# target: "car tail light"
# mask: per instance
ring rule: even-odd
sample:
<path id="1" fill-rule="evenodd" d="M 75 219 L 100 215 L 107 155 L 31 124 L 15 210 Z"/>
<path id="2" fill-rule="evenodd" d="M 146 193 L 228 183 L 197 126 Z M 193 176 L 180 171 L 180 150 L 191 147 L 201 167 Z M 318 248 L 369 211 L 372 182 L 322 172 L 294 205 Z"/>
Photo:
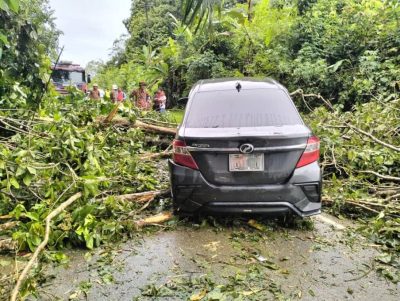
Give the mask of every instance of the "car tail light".
<path id="1" fill-rule="evenodd" d="M 175 139 L 173 142 L 173 161 L 178 164 L 187 167 L 194 169 L 198 169 L 198 167 L 196 163 L 188 150 L 185 142 L 180 140 Z"/>
<path id="2" fill-rule="evenodd" d="M 319 159 L 320 151 L 320 140 L 316 136 L 312 136 L 308 138 L 307 145 L 305 149 L 296 166 L 296 168 L 302 167 L 318 160 Z"/>

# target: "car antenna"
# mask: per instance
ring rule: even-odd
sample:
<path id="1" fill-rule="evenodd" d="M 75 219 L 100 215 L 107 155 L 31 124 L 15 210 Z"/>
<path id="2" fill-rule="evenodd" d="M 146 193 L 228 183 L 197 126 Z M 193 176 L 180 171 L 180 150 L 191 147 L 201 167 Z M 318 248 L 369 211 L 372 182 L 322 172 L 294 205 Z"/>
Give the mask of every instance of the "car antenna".
<path id="1" fill-rule="evenodd" d="M 239 93 L 242 87 L 239 81 L 238 83 L 237 81 L 236 88 Z"/>

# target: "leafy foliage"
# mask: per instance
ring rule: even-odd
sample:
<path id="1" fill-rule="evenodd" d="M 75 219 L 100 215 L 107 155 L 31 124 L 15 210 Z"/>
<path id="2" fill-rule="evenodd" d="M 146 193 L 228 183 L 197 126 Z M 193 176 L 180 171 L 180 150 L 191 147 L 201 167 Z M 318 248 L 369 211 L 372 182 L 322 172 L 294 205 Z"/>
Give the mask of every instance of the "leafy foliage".
<path id="1" fill-rule="evenodd" d="M 137 157 L 144 149 L 144 136 L 139 129 L 124 129 L 112 127 L 102 127 L 93 119 L 98 115 L 108 113 L 112 107 L 111 103 L 100 102 L 90 103 L 77 92 L 67 97 L 56 100 L 52 98 L 46 99 L 40 112 L 40 117 L 34 121 L 29 133 L 21 131 L 0 144 L 0 174 L 1 178 L 0 215 L 9 214 L 17 220 L 23 220 L 17 231 L 13 233 L 13 238 L 19 242 L 20 249 L 34 250 L 41 241 L 44 231 L 43 221 L 53 207 L 69 195 L 78 191 L 84 191 L 84 198 L 76 204 L 71 213 L 62 213 L 55 221 L 50 240 L 50 248 L 60 249 L 68 245 L 85 245 L 90 249 L 98 245 L 105 239 L 116 239 L 125 228 L 122 223 L 120 213 L 134 210 L 135 205 L 117 202 L 112 196 L 101 201 L 95 201 L 108 195 L 129 193 L 157 189 L 161 185 L 154 175 L 155 170 L 152 164 L 139 161 Z M 6 118 L 12 124 L 22 123 L 20 119 L 2 116 L 2 120 Z"/>
<path id="2" fill-rule="evenodd" d="M 144 53 L 142 49 L 144 45 L 158 62 L 163 62 L 163 72 L 158 72 L 156 83 L 165 85 L 173 101 L 187 93 L 193 82 L 204 77 L 243 76 L 274 77 L 292 90 L 300 88 L 310 93 L 320 93 L 334 103 L 342 104 L 345 110 L 350 110 L 355 102 L 367 102 L 377 97 L 389 97 L 399 92 L 399 63 L 400 35 L 398 23 L 399 7 L 395 1 L 357 0 L 345 1 L 339 0 L 299 1 L 261 0 L 252 2 L 246 1 L 183 1 L 182 12 L 178 12 L 162 1 L 153 3 L 149 11 L 151 15 L 149 26 L 151 34 L 150 40 L 146 41 L 146 24 L 144 10 L 144 1 L 135 2 L 132 9 L 132 15 L 129 21 L 130 34 L 124 54 L 126 64 L 119 67 L 107 66 L 104 70 L 102 79 L 111 78 L 116 74 L 126 74 L 125 69 L 129 69 L 131 73 L 139 73 L 142 78 L 155 78 L 153 68 L 143 64 L 143 59 L 136 59 Z M 130 88 L 137 79 L 136 77 L 121 84 Z M 203 26 L 201 31 L 197 30 L 200 23 L 212 24 L 212 30 Z"/>
<path id="3" fill-rule="evenodd" d="M 0 102 L 3 108 L 14 108 L 17 106 L 36 106 L 38 101 L 44 90 L 45 83 L 49 80 L 50 66 L 51 64 L 50 57 L 55 54 L 51 52 L 57 47 L 59 31 L 56 30 L 46 0 L 23 1 L 17 0 L 0 0 Z"/>
<path id="4" fill-rule="evenodd" d="M 395 282 L 400 276 L 385 266 L 398 267 L 399 241 L 399 207 L 394 201 L 399 199 L 400 154 L 395 150 L 400 144 L 399 111 L 400 45 L 399 6 L 397 1 L 359 0 L 304 0 L 216 1 L 184 1 L 183 11 L 178 10 L 177 1 L 133 1 L 131 16 L 125 23 L 130 36 L 121 38 L 115 45 L 114 57 L 107 63 L 95 62 L 91 64 L 97 74 L 94 80 L 105 88 L 115 84 L 129 91 L 145 80 L 153 92 L 159 85 L 165 88 L 172 105 L 182 96 L 186 96 L 192 84 L 201 78 L 239 76 L 274 77 L 291 90 L 302 89 L 308 93 L 320 94 L 333 103 L 333 110 L 326 110 L 319 98 L 294 97 L 298 107 L 302 108 L 304 117 L 315 133 L 322 138 L 322 164 L 324 172 L 324 199 L 332 205 L 331 211 L 336 214 L 346 213 L 355 217 L 365 217 L 365 210 L 373 216 L 360 230 L 382 246 L 385 252 L 377 260 L 382 266 L 382 274 Z M 56 250 L 72 246 L 84 246 L 91 249 L 106 241 L 113 241 L 124 236 L 133 225 L 128 220 L 142 211 L 137 205 L 116 200 L 114 195 L 162 188 L 165 184 L 156 173 L 160 170 L 155 163 L 144 162 L 137 157 L 144 151 L 154 151 L 156 147 L 146 145 L 144 134 L 140 130 L 100 126 L 95 118 L 112 110 L 108 102 L 88 102 L 79 91 L 72 89 L 66 98 L 59 98 L 49 91 L 39 107 L 39 101 L 50 72 L 51 49 L 56 49 L 58 34 L 45 0 L 0 0 L 0 128 L 0 215 L 6 215 L 19 222 L 15 230 L 5 230 L 2 234 L 11 235 L 22 250 L 34 251 L 44 237 L 44 219 L 55 206 L 75 192 L 84 191 L 84 197 L 53 221 L 49 249 Z M 209 299 L 221 296 L 238 297 L 230 285 L 215 285 L 199 278 L 199 283 L 183 283 L 195 289 L 209 288 Z M 148 287 L 142 293 L 147 296 L 160 296 L 168 294 L 168 287 Z M 249 272 L 232 281 L 239 287 L 260 273 Z M 126 117 L 134 119 L 144 113 L 131 110 L 130 103 L 122 111 Z M 275 289 L 273 282 L 262 289 Z M 32 109 L 38 117 L 32 118 Z"/>

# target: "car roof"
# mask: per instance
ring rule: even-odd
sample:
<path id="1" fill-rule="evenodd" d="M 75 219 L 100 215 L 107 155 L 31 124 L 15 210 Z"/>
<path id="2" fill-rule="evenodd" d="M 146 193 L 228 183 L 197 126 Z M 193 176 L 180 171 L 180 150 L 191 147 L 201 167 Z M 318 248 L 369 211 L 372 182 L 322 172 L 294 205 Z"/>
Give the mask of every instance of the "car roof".
<path id="1" fill-rule="evenodd" d="M 219 78 L 217 79 L 213 79 L 201 80 L 197 82 L 193 88 L 197 92 L 219 91 L 224 90 L 236 90 L 237 85 L 239 82 L 242 90 L 261 89 L 284 89 L 284 87 L 276 81 L 272 79 L 268 78 L 261 79 L 251 78 Z"/>

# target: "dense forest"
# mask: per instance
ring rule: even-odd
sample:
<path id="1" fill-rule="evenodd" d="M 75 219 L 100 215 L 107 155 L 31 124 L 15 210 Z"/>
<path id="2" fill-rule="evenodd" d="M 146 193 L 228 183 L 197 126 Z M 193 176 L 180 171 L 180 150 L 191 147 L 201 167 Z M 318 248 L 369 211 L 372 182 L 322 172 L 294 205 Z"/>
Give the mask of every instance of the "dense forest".
<path id="1" fill-rule="evenodd" d="M 140 81 L 146 81 L 151 92 L 162 86 L 167 92 L 169 109 L 183 106 L 179 99 L 188 95 L 192 85 L 200 79 L 227 77 L 272 77 L 287 87 L 306 122 L 321 139 L 321 163 L 324 179 L 323 198 L 326 212 L 359 220 L 360 226 L 357 231 L 380 246 L 381 256 L 377 263 L 381 275 L 394 282 L 399 282 L 400 226 L 400 5 L 397 0 L 255 0 L 251 1 L 133 0 L 130 17 L 123 21 L 129 34 L 116 39 L 110 60 L 104 63 L 94 61 L 89 64 L 96 74 L 94 81 L 103 87 L 121 86 L 126 92 L 136 88 Z M 57 59 L 59 32 L 55 26 L 51 10 L 46 0 L 0 0 L 0 252 L 36 251 L 44 240 L 49 213 L 74 194 L 78 200 L 52 221 L 44 260 L 62 262 L 66 257 L 60 250 L 73 247 L 91 248 L 133 236 L 145 217 L 170 209 L 170 199 L 164 195 L 168 185 L 158 159 L 169 156 L 169 141 L 178 120 L 151 112 L 140 112 L 128 103 L 117 109 L 108 101 L 89 102 L 81 92 L 72 88 L 68 96 L 60 97 L 49 83 L 52 63 Z M 35 269 L 20 291 L 22 297 L 35 291 L 40 269 Z M 169 128 L 169 134 L 146 134 L 146 123 Z M 0 295 L 6 294 L 16 279 L 0 279 Z M 110 113 L 119 110 L 112 123 L 104 123 Z M 150 203 L 161 196 L 163 205 Z M 139 202 L 126 202 L 127 194 Z"/>
<path id="2" fill-rule="evenodd" d="M 271 77 L 279 81 L 293 91 L 300 88 L 307 92 L 320 94 L 347 111 L 352 109 L 353 105 L 376 99 L 392 99 L 399 91 L 399 6 L 397 1 L 342 1 L 338 0 L 304 1 L 210 1 L 212 10 L 203 21 L 196 16 L 183 17 L 184 13 L 178 9 L 180 1 L 159 0 L 158 1 L 133 1 L 131 17 L 124 22 L 130 34 L 119 46 L 111 60 L 101 69 L 98 79 L 103 85 L 110 86 L 114 81 L 130 91 L 141 79 L 148 81 L 155 89 L 158 84 L 168 88 L 172 105 L 180 96 L 185 96 L 196 81 L 203 78 L 242 76 Z M 193 26 L 186 26 L 190 20 Z"/>

